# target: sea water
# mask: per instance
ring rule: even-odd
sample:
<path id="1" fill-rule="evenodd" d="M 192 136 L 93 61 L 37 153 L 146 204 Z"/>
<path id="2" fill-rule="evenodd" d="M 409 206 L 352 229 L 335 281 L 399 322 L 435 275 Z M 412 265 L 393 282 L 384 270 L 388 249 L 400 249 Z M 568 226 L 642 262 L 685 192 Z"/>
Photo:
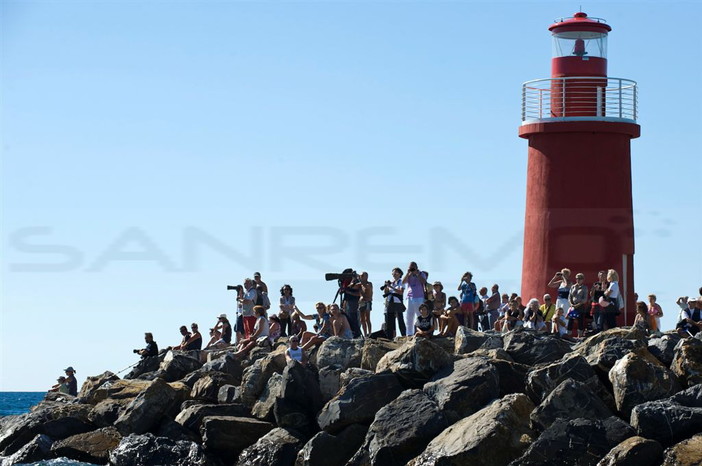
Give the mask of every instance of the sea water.
<path id="1" fill-rule="evenodd" d="M 31 407 L 39 403 L 44 397 L 47 392 L 0 392 L 0 417 L 24 414 L 29 412 Z M 55 459 L 31 463 L 32 466 L 92 466 L 88 463 L 84 463 L 64 458 Z"/>

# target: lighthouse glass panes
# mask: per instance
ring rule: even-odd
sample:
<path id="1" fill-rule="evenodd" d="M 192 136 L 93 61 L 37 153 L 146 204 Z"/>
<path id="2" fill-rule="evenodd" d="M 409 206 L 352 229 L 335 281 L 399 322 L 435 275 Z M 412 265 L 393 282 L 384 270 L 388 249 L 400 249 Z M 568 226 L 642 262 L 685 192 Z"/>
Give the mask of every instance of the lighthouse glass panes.
<path id="1" fill-rule="evenodd" d="M 607 44 L 607 35 L 599 32 L 579 31 L 568 31 L 553 34 L 553 58 L 569 56 L 594 57 L 606 58 Z"/>

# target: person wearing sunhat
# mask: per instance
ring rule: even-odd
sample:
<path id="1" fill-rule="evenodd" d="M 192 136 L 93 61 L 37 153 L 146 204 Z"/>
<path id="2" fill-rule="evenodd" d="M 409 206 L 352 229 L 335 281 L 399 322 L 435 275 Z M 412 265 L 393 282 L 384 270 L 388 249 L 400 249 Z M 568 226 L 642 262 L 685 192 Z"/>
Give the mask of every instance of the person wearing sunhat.
<path id="1" fill-rule="evenodd" d="M 73 396 L 77 396 L 78 392 L 77 391 L 77 381 L 75 377 L 75 372 L 76 372 L 72 366 L 70 366 L 63 370 L 66 374 L 66 378 L 64 382 L 68 389 L 68 394 Z"/>

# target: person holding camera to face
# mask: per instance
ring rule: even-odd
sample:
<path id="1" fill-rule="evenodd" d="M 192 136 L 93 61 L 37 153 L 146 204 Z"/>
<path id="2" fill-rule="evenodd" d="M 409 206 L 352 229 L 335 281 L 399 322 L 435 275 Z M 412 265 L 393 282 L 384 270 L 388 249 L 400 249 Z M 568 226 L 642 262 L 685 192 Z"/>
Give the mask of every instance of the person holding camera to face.
<path id="1" fill-rule="evenodd" d="M 404 287 L 402 281 L 403 272 L 398 266 L 392 270 L 392 280 L 387 280 L 381 288 L 385 302 L 385 330 L 387 338 L 392 339 L 396 336 L 396 331 L 395 320 L 402 336 L 406 336 L 406 331 L 405 322 L 402 314 L 406 309 L 403 303 L 403 299 Z"/>
<path id="2" fill-rule="evenodd" d="M 132 351 L 136 354 L 138 354 L 143 358 L 151 356 L 158 356 L 158 344 L 154 341 L 152 333 L 146 331 L 145 336 L 145 340 L 146 344 L 145 348 L 141 349 L 135 349 Z"/>
<path id="3" fill-rule="evenodd" d="M 427 278 L 427 273 L 419 270 L 416 262 L 410 262 L 408 269 L 402 281 L 403 285 L 407 285 L 408 289 L 407 298 L 407 312 L 405 316 L 405 323 L 408 337 L 414 335 L 415 320 L 419 313 L 419 306 L 425 302 L 425 285 Z"/>
<path id="4" fill-rule="evenodd" d="M 361 283 L 360 278 L 353 270 L 347 269 L 342 273 L 352 273 L 353 277 L 341 281 L 339 293 L 342 297 L 343 309 L 350 326 L 353 338 L 361 338 L 361 334 L 359 318 L 359 305 L 361 297 Z"/>

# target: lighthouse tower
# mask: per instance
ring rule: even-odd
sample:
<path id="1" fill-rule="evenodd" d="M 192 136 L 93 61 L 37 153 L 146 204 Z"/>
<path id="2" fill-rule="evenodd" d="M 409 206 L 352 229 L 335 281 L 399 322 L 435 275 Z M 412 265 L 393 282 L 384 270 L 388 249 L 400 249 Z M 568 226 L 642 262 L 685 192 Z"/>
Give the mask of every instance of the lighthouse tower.
<path id="1" fill-rule="evenodd" d="M 550 26 L 553 48 L 551 78 L 526 82 L 523 86 L 522 121 L 518 135 L 528 140 L 528 166 L 525 229 L 521 296 L 526 300 L 555 290 L 547 290 L 547 282 L 562 268 L 571 268 L 573 281 L 576 273 L 583 273 L 588 286 L 595 281 L 599 270 L 616 269 L 620 278 L 620 287 L 626 302 L 625 311 L 618 318 L 620 325 L 632 324 L 633 320 L 633 260 L 634 248 L 630 140 L 640 136 L 640 127 L 637 123 L 637 87 L 635 82 L 627 79 L 608 77 L 607 72 L 607 37 L 612 28 L 603 20 L 578 12 L 571 18 L 560 19 Z"/>

